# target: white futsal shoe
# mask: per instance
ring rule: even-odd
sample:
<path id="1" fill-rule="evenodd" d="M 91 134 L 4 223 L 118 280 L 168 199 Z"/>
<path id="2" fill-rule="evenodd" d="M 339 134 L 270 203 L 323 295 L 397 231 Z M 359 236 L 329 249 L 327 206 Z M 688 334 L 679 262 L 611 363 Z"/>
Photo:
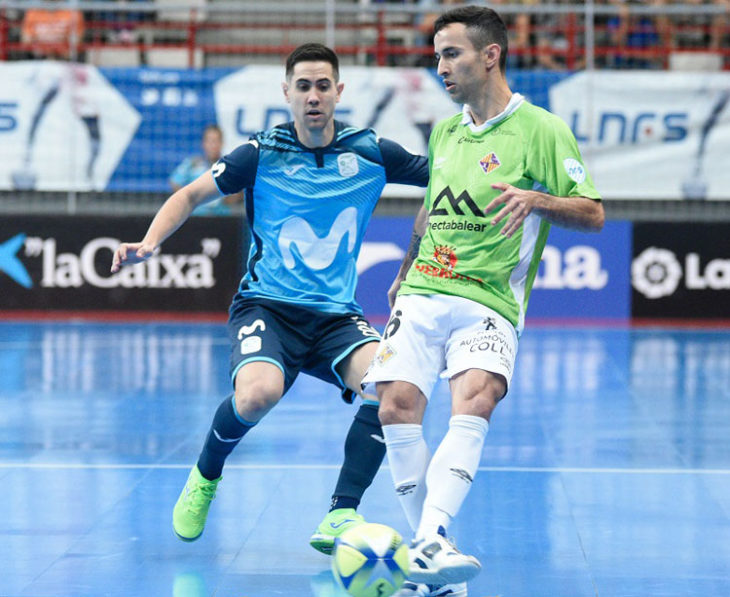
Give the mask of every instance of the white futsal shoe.
<path id="1" fill-rule="evenodd" d="M 465 582 L 476 576 L 481 571 L 481 565 L 476 557 L 460 553 L 453 543 L 446 538 L 444 527 L 439 527 L 438 533 L 432 536 L 416 540 L 411 545 L 409 551 L 409 571 L 408 578 L 412 583 L 440 586 Z"/>

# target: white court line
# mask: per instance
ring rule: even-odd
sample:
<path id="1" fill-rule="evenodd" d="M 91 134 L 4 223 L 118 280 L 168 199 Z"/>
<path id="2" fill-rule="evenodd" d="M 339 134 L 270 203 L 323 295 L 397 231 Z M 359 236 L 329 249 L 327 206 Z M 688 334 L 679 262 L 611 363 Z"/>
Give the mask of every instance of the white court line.
<path id="1" fill-rule="evenodd" d="M 599 474 L 650 475 L 730 475 L 730 469 L 672 468 L 611 468 L 589 467 L 504 467 L 484 466 L 477 469 L 484 472 L 533 473 Z M 30 463 L 14 462 L 4 463 L 0 462 L 0 469 L 37 469 L 60 470 L 134 470 L 157 469 L 189 469 L 191 464 L 151 464 L 135 463 L 131 464 L 115 463 Z M 313 464 L 309 465 L 303 464 L 298 465 L 292 464 L 228 464 L 225 469 L 252 470 L 338 470 L 341 465 Z M 382 469 L 389 469 L 387 465 Z"/>

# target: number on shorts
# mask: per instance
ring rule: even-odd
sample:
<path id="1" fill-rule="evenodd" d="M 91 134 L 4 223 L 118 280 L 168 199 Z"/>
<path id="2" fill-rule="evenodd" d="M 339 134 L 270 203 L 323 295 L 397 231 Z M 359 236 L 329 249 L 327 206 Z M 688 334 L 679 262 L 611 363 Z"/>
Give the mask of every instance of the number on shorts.
<path id="1" fill-rule="evenodd" d="M 390 318 L 386 326 L 384 334 L 382 339 L 388 339 L 396 333 L 399 328 L 401 323 L 400 318 L 402 316 L 402 312 L 400 310 L 396 310 Z"/>

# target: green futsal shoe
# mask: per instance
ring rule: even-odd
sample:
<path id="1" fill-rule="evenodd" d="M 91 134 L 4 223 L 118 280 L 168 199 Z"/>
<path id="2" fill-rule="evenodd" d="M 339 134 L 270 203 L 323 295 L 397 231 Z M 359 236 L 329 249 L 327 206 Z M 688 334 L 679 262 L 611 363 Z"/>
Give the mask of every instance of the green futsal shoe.
<path id="1" fill-rule="evenodd" d="M 203 477 L 196 464 L 192 470 L 173 510 L 173 528 L 175 533 L 181 540 L 190 542 L 199 538 L 204 529 L 211 502 L 215 496 L 217 486 L 222 477 L 212 481 Z"/>
<path id="2" fill-rule="evenodd" d="M 325 554 L 330 555 L 333 551 L 335 539 L 348 529 L 365 522 L 364 517 L 351 508 L 339 508 L 328 513 L 319 525 L 310 539 L 310 545 L 315 549 Z"/>

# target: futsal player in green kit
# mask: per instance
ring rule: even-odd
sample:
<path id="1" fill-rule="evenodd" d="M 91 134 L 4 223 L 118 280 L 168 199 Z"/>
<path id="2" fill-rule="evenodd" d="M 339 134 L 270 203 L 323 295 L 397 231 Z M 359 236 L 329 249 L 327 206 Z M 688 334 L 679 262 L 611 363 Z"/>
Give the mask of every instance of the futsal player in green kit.
<path id="1" fill-rule="evenodd" d="M 467 596 L 466 582 L 480 572 L 481 564 L 475 557 L 460 553 L 446 537 L 447 528 L 460 509 L 477 472 L 491 414 L 508 390 L 530 293 L 551 223 L 583 231 L 601 231 L 605 214 L 599 196 L 584 165 L 573 134 L 562 120 L 512 92 L 506 81 L 507 30 L 499 15 L 487 7 L 465 6 L 443 13 L 436 22 L 434 43 L 439 75 L 452 99 L 463 106 L 462 112 L 435 125 L 429 144 L 429 186 L 415 226 L 411 246 L 388 296 L 396 301 L 375 358 L 362 383 L 375 383 L 390 468 L 398 497 L 416 537 L 411 545 L 409 580 L 396 596 Z M 424 440 L 421 424 L 429 396 L 439 376 L 448 380 L 452 402 L 449 428 L 432 457 Z"/>

